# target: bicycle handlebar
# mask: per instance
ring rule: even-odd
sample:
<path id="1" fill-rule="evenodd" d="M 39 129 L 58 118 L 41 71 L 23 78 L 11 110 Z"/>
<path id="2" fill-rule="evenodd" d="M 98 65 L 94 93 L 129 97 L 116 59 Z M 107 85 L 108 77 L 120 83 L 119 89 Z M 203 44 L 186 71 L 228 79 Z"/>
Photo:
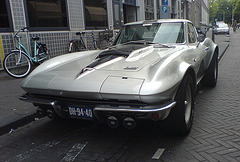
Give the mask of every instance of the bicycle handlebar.
<path id="1" fill-rule="evenodd" d="M 16 36 L 18 35 L 20 31 L 24 32 L 26 28 L 27 29 L 29 28 L 27 27 L 22 27 L 24 28 L 20 28 L 15 34 L 14 37 L 18 37 Z"/>
<path id="2" fill-rule="evenodd" d="M 76 35 L 86 34 L 85 33 L 85 31 L 80 31 L 82 32 L 77 32 Z"/>
<path id="3" fill-rule="evenodd" d="M 28 29 L 28 27 L 24 27 L 19 30 L 25 31 L 23 30 Z"/>

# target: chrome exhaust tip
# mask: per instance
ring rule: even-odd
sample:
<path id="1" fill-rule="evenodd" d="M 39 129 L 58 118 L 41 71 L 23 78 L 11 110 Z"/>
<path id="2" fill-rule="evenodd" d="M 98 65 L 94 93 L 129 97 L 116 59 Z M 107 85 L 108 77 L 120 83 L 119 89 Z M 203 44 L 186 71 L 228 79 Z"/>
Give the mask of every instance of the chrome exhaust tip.
<path id="1" fill-rule="evenodd" d="M 136 122 L 133 118 L 129 117 L 127 117 L 123 120 L 123 124 L 125 128 L 131 130 L 129 129 L 134 129 L 136 126 Z"/>
<path id="2" fill-rule="evenodd" d="M 38 112 L 36 112 L 38 116 L 39 117 L 41 118 L 46 116 L 46 110 L 42 109 L 43 108 L 38 107 L 36 111 Z"/>
<path id="3" fill-rule="evenodd" d="M 107 123 L 110 128 L 117 128 L 119 126 L 119 122 L 117 118 L 114 116 L 109 116 L 107 119 Z"/>
<path id="4" fill-rule="evenodd" d="M 46 111 L 46 115 L 51 119 L 56 119 L 57 115 L 56 117 L 56 114 L 53 110 L 49 109 Z"/>

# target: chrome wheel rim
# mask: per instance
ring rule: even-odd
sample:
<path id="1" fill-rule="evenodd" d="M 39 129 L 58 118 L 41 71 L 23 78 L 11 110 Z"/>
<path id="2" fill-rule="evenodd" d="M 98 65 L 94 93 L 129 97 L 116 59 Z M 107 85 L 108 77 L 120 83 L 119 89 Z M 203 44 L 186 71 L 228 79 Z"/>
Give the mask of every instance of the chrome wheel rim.
<path id="1" fill-rule="evenodd" d="M 184 103 L 185 105 L 185 120 L 186 124 L 190 121 L 192 108 L 192 94 L 190 85 L 188 85 L 186 91 L 186 95 Z"/>

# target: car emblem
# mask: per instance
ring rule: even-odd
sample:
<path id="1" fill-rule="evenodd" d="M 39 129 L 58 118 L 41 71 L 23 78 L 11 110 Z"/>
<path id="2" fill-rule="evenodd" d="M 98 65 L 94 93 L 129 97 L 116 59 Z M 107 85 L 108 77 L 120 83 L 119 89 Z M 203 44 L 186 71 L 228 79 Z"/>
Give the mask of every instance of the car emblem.
<path id="1" fill-rule="evenodd" d="M 124 70 L 137 70 L 139 68 L 137 67 L 125 67 Z"/>

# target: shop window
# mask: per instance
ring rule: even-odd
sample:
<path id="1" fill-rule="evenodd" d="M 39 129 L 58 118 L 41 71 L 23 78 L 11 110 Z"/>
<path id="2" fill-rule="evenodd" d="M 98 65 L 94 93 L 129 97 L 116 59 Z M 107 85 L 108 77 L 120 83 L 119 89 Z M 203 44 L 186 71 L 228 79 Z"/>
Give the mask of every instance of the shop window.
<path id="1" fill-rule="evenodd" d="M 9 9 L 9 5 L 7 0 L 0 0 L 0 5 L 1 3 L 0 8 L 0 31 L 10 31 L 11 27 L 10 22 L 11 19 L 9 18 L 11 18 Z"/>
<path id="2" fill-rule="evenodd" d="M 85 16 L 86 28 L 107 28 L 108 26 L 107 15 L 106 2 L 102 0 L 84 0 L 85 10 Z"/>
<path id="3" fill-rule="evenodd" d="M 57 28 L 61 27 L 66 28 L 67 26 L 67 22 L 66 5 L 66 1 L 64 0 L 27 0 L 27 9 L 29 25 L 30 28 Z"/>
<path id="4" fill-rule="evenodd" d="M 136 12 L 137 14 L 136 7 L 134 6 L 123 4 L 124 19 L 124 23 L 134 22 L 137 21 L 137 17 Z"/>

